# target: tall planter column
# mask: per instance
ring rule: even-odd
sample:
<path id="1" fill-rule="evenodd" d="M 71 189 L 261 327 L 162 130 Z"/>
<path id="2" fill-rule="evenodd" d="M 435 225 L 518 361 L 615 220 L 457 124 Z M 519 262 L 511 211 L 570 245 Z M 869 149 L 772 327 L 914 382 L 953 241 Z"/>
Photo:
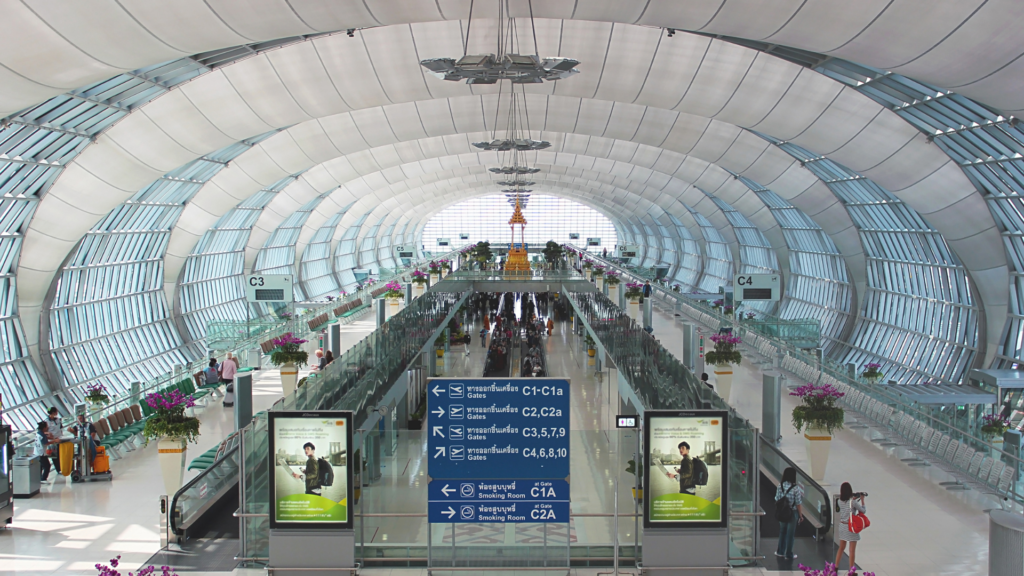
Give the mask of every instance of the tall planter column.
<path id="1" fill-rule="evenodd" d="M 413 299 L 417 298 L 423 295 L 426 289 L 426 285 L 422 283 L 413 283 Z"/>
<path id="2" fill-rule="evenodd" d="M 608 285 L 608 296 L 610 300 L 614 303 L 618 303 L 619 299 L 618 293 L 619 285 Z"/>
<path id="3" fill-rule="evenodd" d="M 401 303 L 402 298 L 387 298 L 387 303 L 385 317 L 387 319 L 389 319 L 395 315 L 400 311 Z"/>
<path id="4" fill-rule="evenodd" d="M 730 400 L 731 390 L 733 379 L 733 370 L 730 364 L 716 365 L 714 369 L 715 379 L 715 388 L 721 398 L 728 403 Z"/>
<path id="5" fill-rule="evenodd" d="M 810 474 L 813 479 L 819 482 L 824 480 L 830 452 L 832 436 L 826 429 L 814 428 L 807 428 L 804 433 L 808 459 L 810 463 Z"/>
<path id="6" fill-rule="evenodd" d="M 638 298 L 630 298 L 628 301 L 627 308 L 628 314 L 631 319 L 636 320 L 640 320 L 640 304 Z"/>
<path id="7" fill-rule="evenodd" d="M 182 487 L 186 463 L 187 445 L 183 438 L 168 437 L 158 441 L 158 457 L 167 496 L 173 495 Z"/>
<path id="8" fill-rule="evenodd" d="M 287 396 L 294 392 L 295 390 L 298 378 L 298 368 L 296 364 L 292 362 L 289 362 L 282 365 L 281 364 L 280 373 L 283 395 Z"/>

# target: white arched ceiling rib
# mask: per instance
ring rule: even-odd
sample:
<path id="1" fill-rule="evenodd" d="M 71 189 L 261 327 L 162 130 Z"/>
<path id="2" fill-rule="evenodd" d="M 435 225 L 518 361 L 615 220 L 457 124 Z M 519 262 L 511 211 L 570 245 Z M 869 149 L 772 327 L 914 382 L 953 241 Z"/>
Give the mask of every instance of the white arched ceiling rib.
<path id="1" fill-rule="evenodd" d="M 340 286 L 334 272 L 331 250 L 332 239 L 336 229 L 348 207 L 347 206 L 325 221 L 316 231 L 303 248 L 300 234 L 300 241 L 297 251 L 302 254 L 299 276 L 306 294 L 313 298 L 332 292 L 338 291 Z"/>
<path id="2" fill-rule="evenodd" d="M 99 138 L 76 162 L 82 169 L 67 169 L 40 207 L 33 225 L 37 233 L 27 235 L 20 274 L 29 280 L 19 285 L 19 297 L 30 314 L 39 314 L 35 294 L 48 283 L 57 263 L 82 233 L 73 224 L 48 237 L 38 230 L 54 231 L 57 214 L 72 222 L 98 218 L 75 210 L 72 195 L 87 190 L 102 204 L 104 196 L 116 202 L 170 168 L 228 141 L 298 122 L 355 107 L 366 107 L 429 96 L 464 94 L 482 89 L 424 79 L 409 83 L 416 60 L 427 55 L 446 55 L 457 48 L 459 24 L 441 23 L 363 31 L 358 39 L 327 37 L 253 57 L 197 79 L 144 108 Z M 891 121 L 893 115 L 855 93 L 800 67 L 721 42 L 680 34 L 670 42 L 660 42 L 660 31 L 587 22 L 561 23 L 541 20 L 537 25 L 550 50 L 557 50 L 557 42 L 589 48 L 578 56 L 616 66 L 619 73 L 580 75 L 558 87 L 556 93 L 608 100 L 606 104 L 591 99 L 573 118 L 584 118 L 614 100 L 624 100 L 719 118 L 797 142 L 818 153 L 826 153 L 921 207 L 932 206 L 936 197 L 952 200 L 961 214 L 973 201 L 965 196 L 962 173 L 944 169 L 949 159 L 929 149 L 920 133 L 908 138 L 906 124 Z M 368 83 L 336 84 L 333 78 L 367 77 L 357 70 L 378 74 L 380 91 Z M 599 54 L 640 54 L 629 68 Z M 649 58 L 650 69 L 629 77 L 622 72 Z M 598 46 L 594 45 L 603 29 L 610 40 Z M 987 227 L 974 237 L 993 241 Z M 978 217 L 981 228 L 991 216 Z M 31 270 L 25 262 L 39 263 Z M 70 209 L 77 217 L 65 218 Z"/>
<path id="3" fill-rule="evenodd" d="M 885 68 L 950 88 L 1008 112 L 1024 110 L 1024 58 L 1016 30 L 1024 15 L 1021 3 L 942 0 L 930 2 L 924 10 L 919 4 L 871 0 L 854 4 L 837 1 L 766 3 L 756 0 L 651 0 L 647 2 L 622 2 L 618 0 L 547 0 L 533 3 L 532 12 L 539 19 L 569 19 L 565 27 L 588 25 L 600 21 L 728 35 L 801 48 Z M 306 0 L 302 2 L 255 1 L 246 3 L 36 2 L 5 5 L 3 15 L 8 28 L 0 45 L 0 116 L 53 95 L 125 71 L 187 55 L 245 43 L 329 31 L 468 18 L 470 3 L 464 0 L 381 0 L 340 4 L 334 0 Z M 491 3 L 477 2 L 474 18 L 494 18 L 496 10 Z M 510 16 L 529 17 L 526 2 L 510 2 Z M 460 31 L 455 31 L 452 44 L 461 39 Z M 446 56 L 462 53 L 455 46 Z M 678 32 L 667 44 L 685 35 Z M 358 32 L 365 37 L 375 29 Z M 541 53 L 557 53 L 544 47 Z"/>
<path id="4" fill-rule="evenodd" d="M 752 178 L 768 179 L 772 187 L 817 218 L 823 218 L 848 257 L 854 270 L 863 270 L 856 260 L 862 252 L 857 235 L 842 206 L 824 185 L 785 154 L 781 154 L 752 134 L 713 121 L 688 124 L 695 134 L 673 138 L 690 142 L 688 149 L 736 171 L 744 171 Z M 646 145 L 584 135 L 562 135 L 545 132 L 536 137 L 551 138 L 558 150 L 604 155 L 622 162 L 640 165 L 639 171 L 650 173 L 653 181 L 668 178 L 665 173 L 700 181 L 707 190 L 741 207 L 750 199 L 756 205 L 760 204 L 743 186 L 728 186 L 730 175 L 691 156 Z M 312 169 L 288 191 L 288 197 L 274 200 L 296 206 L 326 188 L 369 171 L 380 170 L 382 179 L 406 158 L 424 158 L 461 150 L 477 151 L 468 144 L 485 133 L 438 137 L 374 148 L 360 155 L 347 155 L 344 160 L 332 161 Z M 292 131 L 312 129 L 300 136 L 282 136 L 272 145 L 252 155 L 259 163 L 251 171 L 267 167 L 266 156 L 270 148 L 286 158 L 275 163 L 293 169 L 301 165 L 288 163 L 287 159 L 305 155 L 319 157 L 324 153 L 317 145 L 348 149 L 360 143 L 338 144 L 338 138 L 350 138 L 371 129 L 371 125 L 361 126 L 347 118 L 330 125 L 336 129 L 327 134 L 324 120 L 297 126 Z M 258 189 L 258 183 L 226 171 L 223 177 L 227 182 L 213 181 L 187 209 L 182 220 L 192 226 L 216 215 L 198 206 L 215 203 L 231 206 L 220 199 L 204 199 L 206 193 L 237 201 L 246 192 L 234 190 L 229 194 L 223 189 L 235 185 Z M 435 120 L 438 114 L 452 115 L 451 109 L 467 106 L 467 102 L 454 99 L 454 105 L 442 101 L 385 107 L 383 114 L 389 120 L 408 116 L 396 108 L 407 107 L 420 122 Z M 765 234 L 771 237 L 774 222 L 749 209 L 745 215 L 765 228 Z M 181 256 L 168 257 L 167 278 L 174 278 L 175 263 Z M 181 253 L 187 244 L 172 237 L 171 245 Z M 247 171 L 248 159 L 242 158 L 231 167 Z M 284 169 L 261 176 L 265 181 L 278 177 Z M 544 103 L 546 112 L 557 108 L 549 97 Z M 644 122 L 654 122 L 656 115 L 645 111 Z M 323 220 L 333 213 L 333 208 L 318 212 Z M 298 146 L 300 141 L 307 152 L 288 149 Z M 469 105 L 484 106 L 470 99 Z M 267 211 L 262 218 L 269 219 L 272 213 Z M 317 223 L 316 212 L 309 222 Z M 724 151 L 720 141 L 728 142 Z M 600 164 L 610 170 L 614 165 Z M 552 153 L 546 150 L 538 158 Z M 574 103 L 576 112 L 581 103 Z"/>
<path id="5" fill-rule="evenodd" d="M 696 288 L 702 268 L 702 249 L 688 229 L 684 227 L 681 221 L 672 215 L 668 215 L 670 222 L 680 239 L 679 243 L 680 257 L 679 265 L 674 277 L 685 291 L 690 291 Z"/>

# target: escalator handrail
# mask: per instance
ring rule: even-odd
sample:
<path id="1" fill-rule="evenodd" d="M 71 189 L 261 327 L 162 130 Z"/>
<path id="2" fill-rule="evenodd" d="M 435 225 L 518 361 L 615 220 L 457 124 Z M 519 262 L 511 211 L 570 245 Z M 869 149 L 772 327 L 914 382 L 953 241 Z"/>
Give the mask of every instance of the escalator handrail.
<path id="1" fill-rule="evenodd" d="M 178 516 L 176 512 L 179 498 L 187 492 L 191 488 L 201 481 L 221 464 L 224 460 L 233 455 L 239 450 L 239 445 L 236 444 L 224 452 L 206 469 L 182 486 L 173 496 L 169 510 L 170 512 L 170 517 L 169 521 L 172 532 L 177 535 L 181 535 L 182 531 L 177 525 Z M 215 492 L 208 495 L 211 498 L 215 497 L 217 493 Z"/>
<path id="2" fill-rule="evenodd" d="M 822 526 L 822 531 L 826 532 L 832 527 L 832 519 L 831 498 L 826 490 L 799 466 L 792 461 L 789 457 L 764 437 L 762 433 L 757 435 L 760 443 L 759 451 L 763 451 L 766 448 L 779 457 L 789 466 L 798 471 L 798 481 L 802 476 L 805 493 L 811 489 L 823 496 L 823 501 L 828 504 L 825 509 L 820 519 Z M 814 511 L 816 517 L 820 511 Z M 760 461 L 757 465 L 761 466 Z"/>

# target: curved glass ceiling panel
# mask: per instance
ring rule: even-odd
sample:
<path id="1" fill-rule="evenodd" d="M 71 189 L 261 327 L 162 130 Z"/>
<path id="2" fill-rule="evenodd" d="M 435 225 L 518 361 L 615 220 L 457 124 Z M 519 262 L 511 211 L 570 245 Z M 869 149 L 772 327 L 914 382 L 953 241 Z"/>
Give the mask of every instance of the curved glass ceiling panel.
<path id="1" fill-rule="evenodd" d="M 582 248 L 586 246 L 587 238 L 600 238 L 600 245 L 589 249 L 598 253 L 607 248 L 611 254 L 615 245 L 619 243 L 618 234 L 611 220 L 595 209 L 569 199 L 550 195 L 532 193 L 523 214 L 527 222 L 525 229 L 525 238 L 528 245 L 541 246 L 552 240 L 561 244 L 570 243 Z M 492 244 L 507 246 L 511 239 L 511 230 L 508 222 L 514 209 L 503 194 L 494 194 L 470 199 L 443 209 L 428 220 L 422 232 L 423 245 L 428 252 L 442 253 L 463 244 L 488 241 Z M 439 238 L 448 238 L 452 243 L 450 247 L 439 246 L 437 242 Z M 468 240 L 460 240 L 460 234 L 469 234 Z M 570 239 L 569 233 L 579 234 L 578 239 Z"/>
<path id="2" fill-rule="evenodd" d="M 700 290 L 711 292 L 718 292 L 719 288 L 726 286 L 732 282 L 733 276 L 733 260 L 730 247 L 725 239 L 706 217 L 688 207 L 693 217 L 697 222 L 705 241 L 705 255 L 703 271 L 698 286 Z"/>

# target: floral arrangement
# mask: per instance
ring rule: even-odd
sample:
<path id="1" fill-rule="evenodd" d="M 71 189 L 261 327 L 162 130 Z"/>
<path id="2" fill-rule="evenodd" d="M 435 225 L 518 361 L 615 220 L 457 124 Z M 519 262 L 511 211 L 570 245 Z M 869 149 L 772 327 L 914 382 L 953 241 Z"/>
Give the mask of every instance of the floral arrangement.
<path id="1" fill-rule="evenodd" d="M 825 429 L 831 435 L 836 430 L 842 429 L 844 420 L 844 410 L 837 405 L 837 401 L 845 395 L 831 384 L 820 385 L 809 383 L 794 390 L 790 395 L 799 397 L 802 403 L 792 410 L 793 423 L 798 433 L 808 428 Z"/>
<path id="2" fill-rule="evenodd" d="M 291 319 L 294 315 L 290 312 L 282 312 L 278 314 L 279 318 L 285 320 Z"/>
<path id="3" fill-rule="evenodd" d="M 150 576 L 156 574 L 163 576 L 179 576 L 168 566 L 161 566 L 158 574 L 156 566 L 150 566 L 140 569 L 138 573 L 129 572 L 127 576 Z M 98 564 L 94 565 L 98 572 L 99 576 L 121 576 L 120 572 L 116 570 L 120 562 L 121 556 L 120 555 L 109 561 L 109 565 Z"/>
<path id="4" fill-rule="evenodd" d="M 438 274 L 441 268 L 439 263 L 435 261 L 431 261 L 428 263 L 428 267 L 431 274 Z"/>
<path id="5" fill-rule="evenodd" d="M 736 347 L 743 342 L 740 338 L 727 333 L 719 333 L 711 336 L 710 339 L 714 344 L 714 350 L 708 351 L 705 355 L 705 359 L 706 363 L 714 365 L 739 364 L 742 359 L 742 355 Z"/>
<path id="6" fill-rule="evenodd" d="M 1010 422 L 999 415 L 992 414 L 982 416 L 981 423 L 981 431 L 987 438 L 992 439 L 998 438 L 1001 439 L 1006 431 L 1010 426 Z"/>
<path id="7" fill-rule="evenodd" d="M 290 332 L 272 340 L 275 347 L 271 353 L 270 362 L 275 366 L 281 366 L 292 362 L 298 366 L 303 366 L 307 364 L 308 360 L 308 353 L 299 347 L 308 341 L 306 340 L 297 338 Z"/>
<path id="8" fill-rule="evenodd" d="M 826 561 L 825 568 L 823 569 L 814 569 L 799 563 L 798 567 L 803 571 L 804 576 L 837 576 L 838 570 L 836 565 Z M 862 572 L 860 576 L 875 576 L 875 572 Z M 847 574 L 849 576 L 853 576 L 857 574 L 854 569 L 851 568 Z"/>
<path id="9" fill-rule="evenodd" d="M 679 284 L 673 284 L 672 287 L 672 291 L 677 293 L 681 293 L 681 285 Z"/>
<path id="10" fill-rule="evenodd" d="M 749 311 L 745 313 L 745 317 L 747 320 L 751 320 L 755 319 L 756 315 L 756 313 L 751 311 Z"/>
<path id="11" fill-rule="evenodd" d="M 101 384 L 97 383 L 86 386 L 86 390 L 85 401 L 95 404 L 105 404 L 109 403 L 110 399 L 105 387 Z"/>
<path id="12" fill-rule="evenodd" d="M 349 295 L 347 291 L 342 290 L 342 291 L 339 292 L 339 298 L 343 298 L 348 296 Z"/>
<path id="13" fill-rule="evenodd" d="M 610 286 L 615 286 L 621 283 L 621 277 L 618 272 L 613 271 L 609 271 L 604 274 L 604 282 Z"/>
<path id="14" fill-rule="evenodd" d="M 732 315 L 734 311 L 734 307 L 729 305 L 725 305 L 727 306 L 723 306 L 723 313 L 726 315 Z"/>
<path id="15" fill-rule="evenodd" d="M 871 380 L 879 380 L 885 375 L 880 371 L 881 365 L 877 363 L 868 363 L 864 365 L 864 370 L 861 375 L 863 378 Z"/>
<path id="16" fill-rule="evenodd" d="M 585 260 L 583 263 L 583 268 L 588 269 L 588 270 L 593 268 L 595 266 L 594 265 L 593 261 L 589 260 Z"/>
<path id="17" fill-rule="evenodd" d="M 596 276 L 601 276 L 605 274 L 606 268 L 605 266 L 598 265 L 593 268 L 593 275 Z"/>
<path id="18" fill-rule="evenodd" d="M 156 412 L 146 420 L 142 433 L 146 440 L 147 444 L 150 440 L 164 437 L 171 438 L 180 438 L 188 442 L 195 443 L 199 435 L 200 420 L 195 417 L 185 416 L 185 410 L 196 405 L 191 397 L 185 396 L 178 390 L 172 390 L 166 393 L 158 392 L 147 394 L 144 401 Z"/>
<path id="19" fill-rule="evenodd" d="M 716 309 L 716 310 L 722 308 L 724 305 L 724 300 L 720 299 L 719 299 L 712 302 L 712 307 Z"/>
<path id="20" fill-rule="evenodd" d="M 427 284 L 429 280 L 429 275 L 419 270 L 414 270 L 411 274 L 411 279 L 413 283 L 420 284 Z"/>
<path id="21" fill-rule="evenodd" d="M 328 302 L 332 302 L 335 298 L 336 297 L 332 295 L 328 295 L 327 294 L 326 299 Z"/>
<path id="22" fill-rule="evenodd" d="M 643 284 L 636 282 L 628 282 L 626 285 L 626 290 L 624 294 L 625 298 L 630 299 L 638 299 L 642 297 L 643 293 Z"/>
<path id="23" fill-rule="evenodd" d="M 384 293 L 384 298 L 391 299 L 399 299 L 404 297 L 404 288 L 398 281 L 392 280 L 385 285 L 387 292 Z"/>
<path id="24" fill-rule="evenodd" d="M 450 270 L 451 268 L 451 260 L 447 259 L 441 259 L 437 262 L 442 270 Z"/>

